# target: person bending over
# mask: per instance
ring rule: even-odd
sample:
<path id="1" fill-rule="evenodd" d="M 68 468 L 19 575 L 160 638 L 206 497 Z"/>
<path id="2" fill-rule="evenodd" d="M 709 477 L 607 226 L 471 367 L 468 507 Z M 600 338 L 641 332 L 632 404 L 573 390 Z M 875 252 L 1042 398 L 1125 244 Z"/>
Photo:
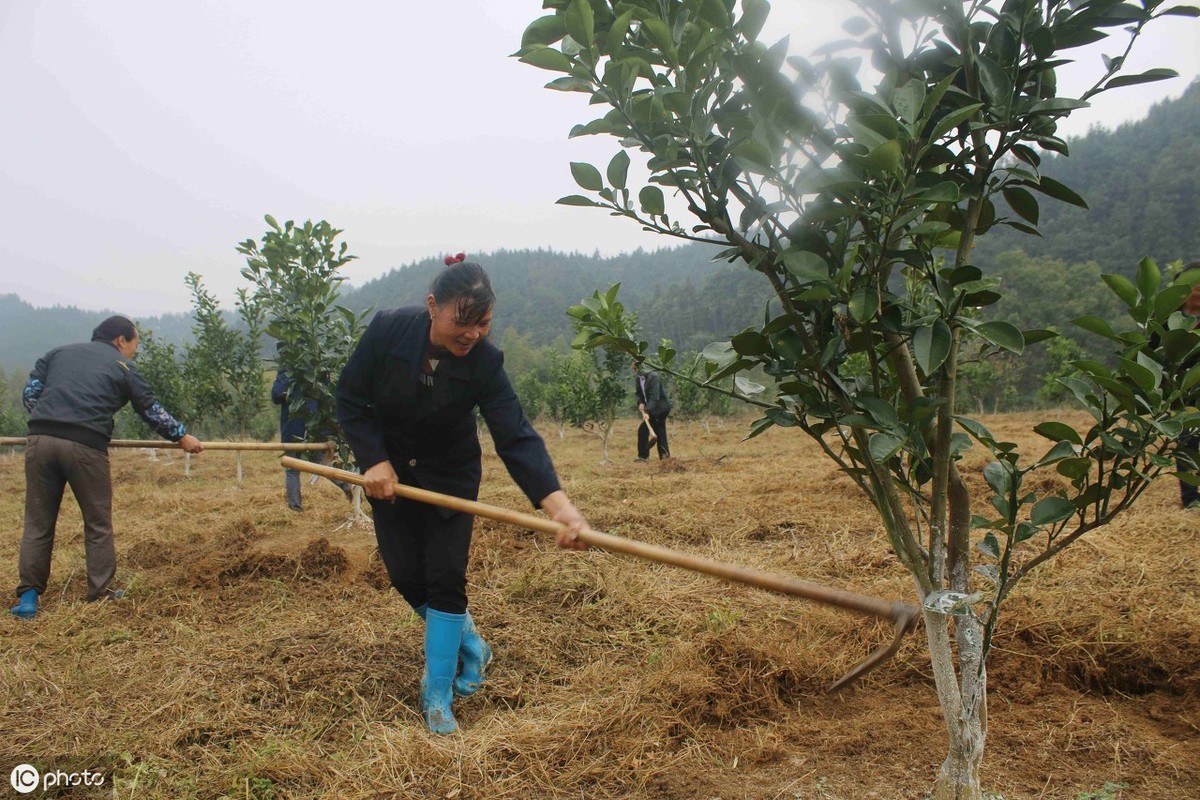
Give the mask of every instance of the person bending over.
<path id="1" fill-rule="evenodd" d="M 476 501 L 483 469 L 474 410 L 478 409 L 489 429 L 498 455 L 531 503 L 565 526 L 556 541 L 560 548 L 584 549 L 577 533 L 591 528 L 561 488 L 544 442 L 529 423 L 503 367 L 503 354 L 487 339 L 496 300 L 484 269 L 458 255 L 435 277 L 424 305 L 381 311 L 373 318 L 342 371 L 337 388 L 338 418 L 365 480 L 365 492 L 371 505 L 379 551 L 393 586 L 426 622 L 420 708 L 429 730 L 439 734 L 458 730 L 451 706 L 454 696 L 467 697 L 479 689 L 492 654 L 468 611 L 466 573 L 474 516 L 394 497 L 395 481 Z"/>
<path id="2" fill-rule="evenodd" d="M 88 601 L 118 599 L 124 592 L 112 587 L 117 565 L 112 524 L 112 491 L 108 450 L 114 427 L 113 416 L 128 402 L 161 437 L 177 443 L 188 453 L 200 453 L 204 447 L 157 400 L 133 362 L 139 342 L 136 326 L 124 316 L 111 316 L 95 328 L 90 342 L 65 345 L 52 350 L 37 361 L 23 392 L 23 402 L 29 414 L 25 462 L 26 492 L 24 527 L 19 556 L 18 604 L 10 611 L 27 620 L 37 614 L 39 596 L 46 591 L 57 520 L 65 486 L 70 485 L 83 517 Z"/>

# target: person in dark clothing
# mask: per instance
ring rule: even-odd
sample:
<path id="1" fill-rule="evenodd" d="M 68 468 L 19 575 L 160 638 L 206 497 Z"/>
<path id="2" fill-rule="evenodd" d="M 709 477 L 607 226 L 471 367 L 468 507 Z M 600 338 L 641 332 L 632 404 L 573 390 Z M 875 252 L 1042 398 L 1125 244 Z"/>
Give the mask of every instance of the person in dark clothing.
<path id="1" fill-rule="evenodd" d="M 637 406 L 643 420 L 638 429 L 637 451 L 639 460 L 645 461 L 649 457 L 651 445 L 656 444 L 659 459 L 669 459 L 670 455 L 666 425 L 666 420 L 672 408 L 661 379 L 657 373 L 652 371 L 643 373 L 638 362 L 634 361 L 632 365 L 635 381 Z"/>
<path id="2" fill-rule="evenodd" d="M 1183 480 L 1179 481 L 1181 506 L 1190 510 L 1200 510 L 1200 488 Z M 1200 284 L 1196 284 L 1180 308 L 1184 313 L 1198 319 L 1196 325 L 1200 327 Z M 1184 432 L 1179 439 L 1179 445 L 1200 461 L 1200 433 L 1195 428 Z M 1185 460 L 1176 458 L 1176 465 L 1180 472 L 1188 471 L 1192 468 Z M 1200 270 L 1200 261 L 1193 261 L 1184 266 L 1183 272 Z M 1184 364 L 1183 368 L 1187 370 L 1197 365 L 1193 362 Z M 1195 404 L 1195 397 L 1188 402 Z"/>
<path id="3" fill-rule="evenodd" d="M 204 446 L 161 406 L 133 362 L 139 342 L 135 325 L 125 317 L 112 316 L 95 328 L 90 342 L 57 347 L 38 360 L 23 391 L 23 402 L 29 414 L 25 462 L 26 489 L 25 518 L 19 558 L 18 605 L 10 610 L 19 617 L 32 618 L 37 614 L 38 600 L 47 585 L 58 513 L 66 485 L 70 486 L 83 515 L 89 601 L 120 598 L 122 591 L 112 588 L 116 564 L 112 525 L 112 490 L 107 449 L 113 435 L 113 417 L 128 401 L 156 433 L 190 453 L 200 453 Z"/>
<path id="4" fill-rule="evenodd" d="M 480 636 L 467 607 L 466 572 L 474 516 L 394 497 L 393 484 L 399 482 L 470 500 L 477 500 L 482 471 L 481 454 L 474 409 L 478 408 L 509 473 L 533 505 L 564 526 L 556 541 L 560 548 L 583 549 L 577 534 L 590 528 L 562 489 L 543 441 L 530 424 L 503 368 L 503 353 L 487 340 L 495 298 L 485 271 L 459 254 L 435 278 L 425 305 L 387 310 L 376 314 L 342 371 L 337 388 L 338 419 L 365 480 L 365 491 L 371 505 L 379 550 L 393 586 L 426 622 L 424 675 L 421 684 L 421 707 L 427 726 L 435 733 L 451 733 L 458 728 L 450 706 L 454 696 L 470 696 L 480 687 L 492 650 Z"/>
<path id="5" fill-rule="evenodd" d="M 304 442 L 307 434 L 306 420 L 300 416 L 291 414 L 290 408 L 294 400 L 289 389 L 292 383 L 286 371 L 278 369 L 271 391 L 272 402 L 280 406 L 280 427 L 281 443 L 295 443 Z M 300 470 L 285 469 L 285 488 L 288 507 L 297 512 L 302 511 L 301 479 Z M 353 495 L 350 485 L 342 481 L 332 480 L 348 499 L 352 499 Z M 316 412 L 317 405 L 315 400 L 308 400 L 305 404 L 306 411 L 310 414 Z M 327 454 L 321 463 L 325 463 L 329 460 Z"/>

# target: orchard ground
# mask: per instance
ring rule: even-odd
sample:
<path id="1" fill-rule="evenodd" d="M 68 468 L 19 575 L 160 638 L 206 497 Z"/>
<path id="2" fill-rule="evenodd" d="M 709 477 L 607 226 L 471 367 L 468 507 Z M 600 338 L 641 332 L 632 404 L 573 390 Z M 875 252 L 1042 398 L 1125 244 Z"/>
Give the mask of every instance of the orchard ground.
<path id="1" fill-rule="evenodd" d="M 387 584 L 369 527 L 341 528 L 350 510 L 340 492 L 327 482 L 304 486 L 305 512 L 289 512 L 275 455 L 247 453 L 245 483 L 236 485 L 233 453 L 212 452 L 196 457 L 186 478 L 181 453 L 152 460 L 146 451 L 112 451 L 119 578 L 130 591 L 120 603 L 85 604 L 81 519 L 70 495 L 64 502 L 51 581 L 37 620 L 0 619 L 0 774 L 26 762 L 44 771 L 103 770 L 117 798 L 606 798 L 838 800 L 924 798 L 944 754 L 945 740 L 921 630 L 907 639 L 897 657 L 842 694 L 824 688 L 891 634 L 885 623 L 601 551 L 561 552 L 544 536 L 478 519 L 469 576 L 472 612 L 496 655 L 483 691 L 455 705 L 462 733 L 438 738 L 426 733 L 416 705 L 424 639 L 421 623 Z M 988 797 L 1159 800 L 1200 796 L 1200 514 L 1179 509 L 1176 482 L 1165 478 L 1122 521 L 1094 533 L 1033 575 L 1005 606 L 990 666 L 989 730 L 983 774 Z M 617 422 L 610 463 L 600 463 L 600 441 L 584 432 L 543 430 L 566 489 L 597 529 L 875 596 L 914 602 L 913 582 L 889 551 L 874 511 L 803 435 L 778 429 L 745 443 L 746 424 L 671 426 L 673 461 L 635 463 L 633 422 Z M 14 588 L 23 509 L 23 462 L 19 452 L 0 456 L 0 585 Z M 485 436 L 484 502 L 528 511 Z M 992 430 L 1037 455 L 1049 446 L 1029 430 L 1044 414 L 985 417 Z M 966 455 L 965 471 L 982 504 L 982 454 Z"/>

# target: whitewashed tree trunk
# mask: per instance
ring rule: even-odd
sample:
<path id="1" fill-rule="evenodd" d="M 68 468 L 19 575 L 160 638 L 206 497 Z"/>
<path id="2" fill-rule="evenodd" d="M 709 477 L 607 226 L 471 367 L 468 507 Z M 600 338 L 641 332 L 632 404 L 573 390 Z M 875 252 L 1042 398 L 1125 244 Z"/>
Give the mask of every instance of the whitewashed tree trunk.
<path id="1" fill-rule="evenodd" d="M 948 734 L 947 755 L 938 773 L 930 800 L 982 800 L 980 774 L 987 727 L 986 704 L 986 671 L 981 661 L 982 649 L 982 631 L 977 619 L 971 616 L 942 614 L 925 608 L 924 613 L 925 626 L 937 692 Z M 954 648 L 951 643 L 950 624 L 954 621 L 958 642 L 958 662 L 956 671 Z"/>

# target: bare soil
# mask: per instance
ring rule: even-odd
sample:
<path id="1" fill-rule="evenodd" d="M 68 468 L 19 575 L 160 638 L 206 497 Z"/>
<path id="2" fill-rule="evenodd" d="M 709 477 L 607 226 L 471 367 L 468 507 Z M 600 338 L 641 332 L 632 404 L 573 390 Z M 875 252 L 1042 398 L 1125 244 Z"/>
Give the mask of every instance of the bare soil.
<path id="1" fill-rule="evenodd" d="M 887 626 L 844 612 L 597 550 L 580 554 L 557 550 L 546 536 L 478 519 L 469 577 L 472 613 L 497 656 L 482 692 L 455 705 L 462 732 L 445 738 L 428 735 L 417 712 L 423 636 L 421 623 L 387 584 L 369 527 L 340 528 L 350 511 L 340 492 L 327 482 L 304 486 L 305 512 L 287 510 L 282 473 L 271 454 L 247 453 L 245 484 L 236 485 L 233 454 L 215 451 L 193 458 L 190 478 L 179 454 L 154 460 L 140 450 L 112 452 L 120 578 L 129 596 L 115 603 L 86 604 L 80 517 L 69 495 L 63 505 L 50 585 L 36 621 L 0 614 L 0 776 L 22 762 L 47 770 L 106 772 L 108 796 L 144 798 L 655 798 L 825 800 L 924 798 L 946 750 L 922 629 L 907 639 L 897 657 L 851 689 L 830 695 L 825 687 L 890 635 Z M 988 797 L 1157 800 L 1200 797 L 1200 513 L 1180 510 L 1175 482 L 1164 479 L 1119 523 L 1095 532 L 1030 578 L 1005 607 L 990 665 L 989 731 L 983 775 Z M 544 432 L 567 491 L 599 530 L 888 599 L 914 601 L 913 584 L 890 551 L 872 508 L 802 435 L 778 429 L 745 443 L 746 424 L 671 426 L 673 461 L 635 463 L 633 423 L 617 424 L 610 463 L 600 463 L 600 440 L 580 431 Z M 23 509 L 23 462 L 19 454 L 0 454 L 0 584 L 14 587 Z M 487 454 L 481 501 L 529 510 L 496 456 Z M 989 427 L 1039 455 L 1048 445 L 1030 432 L 1034 414 L 986 418 Z M 971 451 L 963 466 L 982 493 L 982 456 Z"/>

